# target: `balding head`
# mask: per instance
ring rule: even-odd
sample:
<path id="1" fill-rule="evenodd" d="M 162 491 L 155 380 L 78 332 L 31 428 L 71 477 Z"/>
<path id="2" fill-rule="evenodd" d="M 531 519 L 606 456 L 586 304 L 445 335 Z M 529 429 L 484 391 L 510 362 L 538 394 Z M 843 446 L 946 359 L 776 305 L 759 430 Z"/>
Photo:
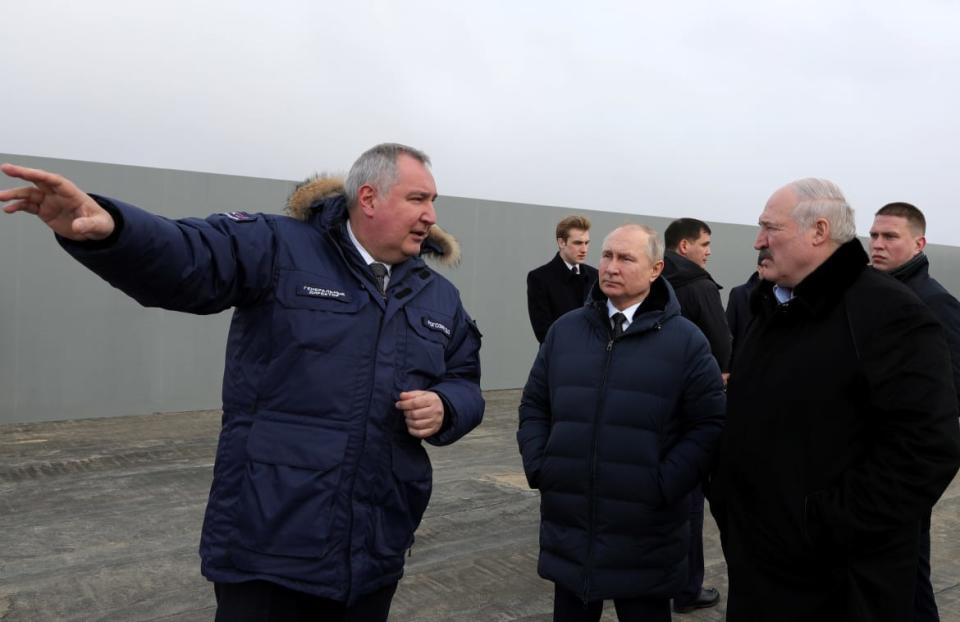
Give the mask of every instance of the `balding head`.
<path id="1" fill-rule="evenodd" d="M 760 277 L 784 287 L 793 288 L 831 256 L 840 245 L 856 237 L 853 211 L 835 183 L 825 180 L 808 178 L 793 182 L 777 190 L 769 199 L 759 219 L 760 228 L 754 246 L 760 253 Z"/>

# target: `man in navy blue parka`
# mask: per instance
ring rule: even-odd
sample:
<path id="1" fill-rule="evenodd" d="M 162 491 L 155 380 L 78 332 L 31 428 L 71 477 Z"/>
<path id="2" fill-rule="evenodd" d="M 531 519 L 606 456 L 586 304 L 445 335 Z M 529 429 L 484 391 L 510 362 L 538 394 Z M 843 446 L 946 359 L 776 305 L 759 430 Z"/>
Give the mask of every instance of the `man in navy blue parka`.
<path id="1" fill-rule="evenodd" d="M 720 370 L 703 333 L 682 315 L 671 287 L 662 276 L 664 247 L 653 230 L 640 225 L 626 225 L 609 234 L 603 244 L 598 284 L 586 306 L 563 316 L 551 327 L 535 361 L 521 399 L 518 439 L 528 483 L 541 492 L 541 513 L 539 574 L 555 583 L 554 620 L 599 620 L 604 599 L 613 599 L 621 620 L 670 621 L 670 599 L 686 582 L 689 533 L 689 494 L 703 478 L 724 422 L 725 401 Z"/>
<path id="2" fill-rule="evenodd" d="M 21 211 L 37 215 L 56 233 L 59 243 L 79 261 L 142 304 L 201 314 L 235 308 L 228 339 L 223 387 L 223 421 L 201 541 L 202 573 L 216 585 L 218 620 L 356 619 L 385 620 L 409 549 L 431 493 L 432 467 L 421 442 L 449 445 L 480 423 L 484 406 L 479 387 L 479 334 L 452 284 L 424 264 L 420 251 L 455 253 L 454 242 L 434 225 L 436 189 L 425 154 L 403 145 L 384 144 L 365 152 L 343 181 L 320 177 L 301 186 L 290 198 L 286 216 L 231 212 L 202 219 L 167 220 L 116 200 L 87 195 L 62 176 L 5 164 L 1 171 L 35 184 L 0 193 L 8 213 Z"/>

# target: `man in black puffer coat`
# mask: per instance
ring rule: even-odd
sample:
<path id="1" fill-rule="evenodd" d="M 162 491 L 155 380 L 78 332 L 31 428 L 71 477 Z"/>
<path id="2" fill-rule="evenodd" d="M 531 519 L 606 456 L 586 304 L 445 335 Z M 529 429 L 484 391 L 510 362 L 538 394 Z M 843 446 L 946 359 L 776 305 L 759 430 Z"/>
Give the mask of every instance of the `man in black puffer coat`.
<path id="1" fill-rule="evenodd" d="M 620 620 L 670 621 L 669 599 L 686 583 L 689 534 L 689 494 L 704 475 L 723 425 L 725 404 L 720 370 L 702 333 L 682 316 L 670 284 L 661 277 L 663 248 L 653 229 L 628 224 L 612 232 L 604 242 L 597 286 L 587 306 L 563 316 L 551 327 L 534 363 L 521 400 L 518 439 L 528 483 L 541 492 L 541 516 L 539 574 L 555 583 L 555 620 L 599 620 L 604 599 L 614 599 Z"/>

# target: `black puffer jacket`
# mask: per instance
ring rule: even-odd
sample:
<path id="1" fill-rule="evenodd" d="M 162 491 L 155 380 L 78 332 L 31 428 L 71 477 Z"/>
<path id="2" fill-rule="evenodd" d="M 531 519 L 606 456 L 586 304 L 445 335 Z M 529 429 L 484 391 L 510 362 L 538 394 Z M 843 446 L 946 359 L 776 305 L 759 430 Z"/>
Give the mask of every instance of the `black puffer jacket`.
<path id="1" fill-rule="evenodd" d="M 660 277 L 624 334 L 612 341 L 605 299 L 596 287 L 589 305 L 564 315 L 551 327 L 536 359 L 521 400 L 518 439 L 528 482 L 541 491 L 540 575 L 580 595 L 585 600 L 639 597 L 670 597 L 686 582 L 689 507 L 688 494 L 703 477 L 723 424 L 725 404 L 720 373 L 702 333 L 679 313 L 679 306 L 669 284 Z"/>

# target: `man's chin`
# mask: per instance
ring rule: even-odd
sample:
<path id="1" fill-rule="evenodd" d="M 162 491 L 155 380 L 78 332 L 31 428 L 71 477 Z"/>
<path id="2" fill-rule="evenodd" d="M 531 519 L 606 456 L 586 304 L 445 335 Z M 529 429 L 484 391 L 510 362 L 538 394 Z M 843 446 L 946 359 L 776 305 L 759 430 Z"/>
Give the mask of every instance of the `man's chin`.
<path id="1" fill-rule="evenodd" d="M 405 258 L 414 257 L 421 255 L 422 246 L 422 242 L 409 241 L 402 246 L 401 250 Z"/>

